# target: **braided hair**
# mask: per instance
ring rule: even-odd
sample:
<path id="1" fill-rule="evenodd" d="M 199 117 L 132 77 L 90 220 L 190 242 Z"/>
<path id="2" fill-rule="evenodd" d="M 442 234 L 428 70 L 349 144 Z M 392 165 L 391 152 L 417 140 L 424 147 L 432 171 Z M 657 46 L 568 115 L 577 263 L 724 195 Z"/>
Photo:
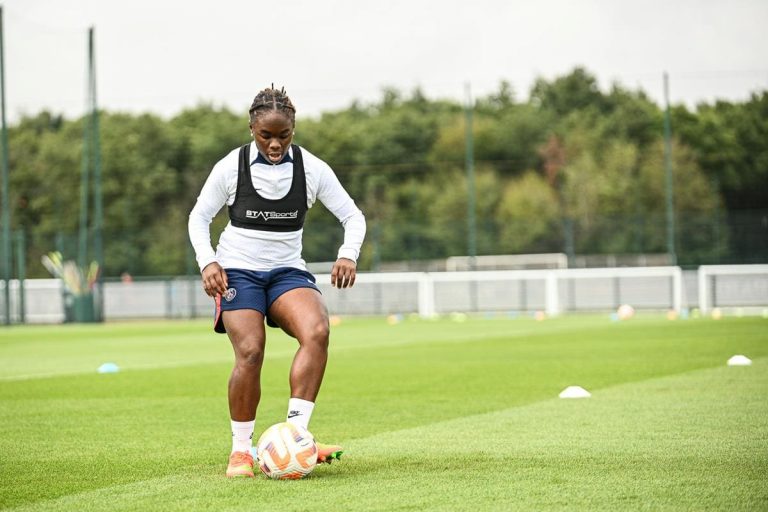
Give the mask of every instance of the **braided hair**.
<path id="1" fill-rule="evenodd" d="M 254 99 L 249 110 L 250 125 L 252 125 L 260 116 L 269 111 L 278 111 L 283 113 L 290 119 L 291 123 L 295 125 L 295 114 L 296 110 L 291 100 L 286 93 L 284 87 L 279 90 L 275 89 L 272 83 L 272 87 L 261 90 Z"/>

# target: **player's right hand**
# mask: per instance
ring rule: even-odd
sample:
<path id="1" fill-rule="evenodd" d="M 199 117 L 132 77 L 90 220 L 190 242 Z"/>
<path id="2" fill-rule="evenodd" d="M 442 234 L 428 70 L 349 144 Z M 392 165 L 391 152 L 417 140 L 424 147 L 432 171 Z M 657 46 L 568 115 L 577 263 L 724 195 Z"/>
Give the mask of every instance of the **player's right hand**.
<path id="1" fill-rule="evenodd" d="M 207 295 L 211 297 L 216 297 L 216 295 L 222 295 L 226 293 L 228 286 L 227 274 L 221 266 L 216 262 L 212 262 L 205 267 L 202 272 L 202 280 L 203 288 Z"/>

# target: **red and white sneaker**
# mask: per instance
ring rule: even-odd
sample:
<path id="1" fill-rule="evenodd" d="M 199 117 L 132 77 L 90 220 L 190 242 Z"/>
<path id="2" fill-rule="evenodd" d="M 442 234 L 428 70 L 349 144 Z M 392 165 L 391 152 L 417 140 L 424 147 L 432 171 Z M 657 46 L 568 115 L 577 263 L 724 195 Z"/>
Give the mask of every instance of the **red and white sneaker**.
<path id="1" fill-rule="evenodd" d="M 231 452 L 229 459 L 229 463 L 226 472 L 226 476 L 229 478 L 236 478 L 241 477 L 250 478 L 254 478 L 254 470 L 253 472 L 254 462 L 253 458 L 250 453 L 238 451 Z"/>

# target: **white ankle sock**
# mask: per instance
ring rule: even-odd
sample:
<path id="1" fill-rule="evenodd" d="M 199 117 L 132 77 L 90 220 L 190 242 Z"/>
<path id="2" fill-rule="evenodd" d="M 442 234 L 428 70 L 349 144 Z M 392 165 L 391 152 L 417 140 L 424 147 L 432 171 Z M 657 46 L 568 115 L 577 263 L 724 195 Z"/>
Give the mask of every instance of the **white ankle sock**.
<path id="1" fill-rule="evenodd" d="M 286 421 L 294 425 L 297 425 L 307 429 L 315 404 L 312 402 L 297 398 L 289 398 L 287 418 Z"/>
<path id="2" fill-rule="evenodd" d="M 238 422 L 231 419 L 232 439 L 232 451 L 250 452 L 252 444 L 252 439 L 254 430 L 255 420 L 244 422 Z"/>

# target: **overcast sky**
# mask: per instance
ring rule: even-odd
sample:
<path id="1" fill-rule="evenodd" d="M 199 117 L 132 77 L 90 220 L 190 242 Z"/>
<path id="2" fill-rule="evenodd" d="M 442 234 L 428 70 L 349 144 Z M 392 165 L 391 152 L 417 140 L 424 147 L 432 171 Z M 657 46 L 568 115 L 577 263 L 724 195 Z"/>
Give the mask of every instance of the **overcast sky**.
<path id="1" fill-rule="evenodd" d="M 543 0 L 529 1 L 501 0 L 441 1 L 288 0 L 276 3 L 253 0 L 219 0 L 212 2 L 185 0 L 0 0 L 3 5 L 7 118 L 13 123 L 22 113 L 33 114 L 45 108 L 71 117 L 84 112 L 87 27 L 95 26 L 99 107 L 113 111 L 148 112 L 169 116 L 204 101 L 245 112 L 256 92 L 271 83 L 285 86 L 302 116 L 346 107 L 355 99 L 370 101 L 380 98 L 382 87 L 391 86 L 407 91 L 419 86 L 429 98 L 463 99 L 465 83 L 470 82 L 475 96 L 496 90 L 501 80 L 510 81 L 519 98 L 525 99 L 536 77 L 555 78 L 580 64 L 596 75 L 603 89 L 615 81 L 631 89 L 642 88 L 659 103 L 662 99 L 662 71 L 669 71 L 672 101 L 690 104 L 717 99 L 744 100 L 753 92 L 768 88 L 768 0 Z"/>

